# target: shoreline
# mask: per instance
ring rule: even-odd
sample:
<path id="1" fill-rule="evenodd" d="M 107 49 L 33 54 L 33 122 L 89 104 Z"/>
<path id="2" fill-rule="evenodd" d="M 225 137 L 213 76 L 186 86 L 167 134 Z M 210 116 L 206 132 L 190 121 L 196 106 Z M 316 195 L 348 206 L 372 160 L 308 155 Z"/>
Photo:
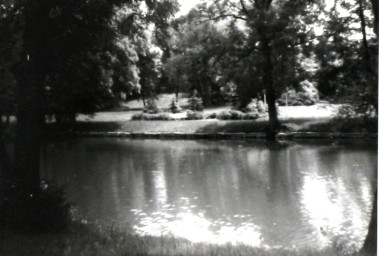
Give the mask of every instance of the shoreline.
<path id="1" fill-rule="evenodd" d="M 126 138 L 169 139 L 266 139 L 266 133 L 262 132 L 243 133 L 239 132 L 232 133 L 234 132 L 200 133 L 169 132 L 123 132 L 117 131 L 101 132 L 97 131 L 81 132 L 76 131 L 72 132 L 52 133 L 65 136 L 84 137 L 107 137 Z M 308 139 L 365 139 L 363 140 L 372 139 L 378 140 L 378 133 L 362 133 L 324 132 L 279 132 L 276 136 L 276 140 L 285 140 Z"/>

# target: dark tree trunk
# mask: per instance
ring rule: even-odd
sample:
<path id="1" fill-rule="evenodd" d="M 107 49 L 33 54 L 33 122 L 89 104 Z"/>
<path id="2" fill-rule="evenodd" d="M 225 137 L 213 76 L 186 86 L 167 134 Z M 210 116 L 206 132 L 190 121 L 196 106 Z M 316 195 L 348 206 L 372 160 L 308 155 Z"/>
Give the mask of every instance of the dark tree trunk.
<path id="1" fill-rule="evenodd" d="M 377 184 L 376 186 L 374 197 L 374 199 L 371 217 L 369 225 L 369 229 L 362 250 L 362 252 L 373 255 L 377 255 Z"/>
<path id="2" fill-rule="evenodd" d="M 40 9 L 40 3 L 37 1 L 26 1 L 24 9 L 24 15 L 25 23 L 23 37 L 23 49 L 18 72 L 19 72 L 17 87 L 18 92 L 17 101 L 18 106 L 16 114 L 17 121 L 13 171 L 12 175 L 14 182 L 22 186 L 22 189 L 35 191 L 39 189 L 39 169 L 40 165 L 39 160 L 41 138 L 43 130 L 44 120 L 43 108 L 44 102 L 44 93 L 43 84 L 47 66 L 44 47 L 46 39 L 44 27 L 40 24 L 45 24 L 48 11 L 48 9 Z"/>
<path id="3" fill-rule="evenodd" d="M 176 86 L 175 91 L 175 95 L 177 103 L 179 100 L 179 86 Z"/>
<path id="4" fill-rule="evenodd" d="M 142 94 L 141 97 L 143 103 L 143 107 L 147 107 L 146 106 L 145 98 Z"/>
<path id="5" fill-rule="evenodd" d="M 360 19 L 362 36 L 363 40 L 362 39 L 364 53 L 365 61 L 369 62 L 369 54 L 367 38 L 366 27 L 366 21 L 364 15 L 363 5 L 362 0 L 358 0 L 359 6 L 358 11 L 358 15 Z"/>
<path id="6" fill-rule="evenodd" d="M 9 180 L 10 173 L 11 169 L 11 165 L 10 158 L 6 151 L 5 143 L 4 139 L 1 139 L 0 144 L 0 151 L 1 165 L 0 176 L 0 180 L 3 179 Z"/>
<path id="7" fill-rule="evenodd" d="M 1 119 L 0 121 L 0 165 L 1 163 L 0 170 L 0 181 L 3 179 L 9 180 L 9 177 L 11 169 L 11 161 L 9 156 L 6 150 L 6 139 L 4 134 L 4 130 L 5 128 L 3 123 Z"/>
<path id="8" fill-rule="evenodd" d="M 24 79 L 24 83 L 18 86 L 20 98 L 19 103 L 19 108 L 16 116 L 17 118 L 14 165 L 14 181 L 24 187 L 22 188 L 38 189 L 40 180 L 39 181 L 40 153 L 40 146 L 44 122 L 44 118 L 39 101 L 38 102 L 40 92 L 32 92 L 31 89 L 33 90 L 40 91 L 29 81 Z M 29 98 L 31 100 L 25 100 L 25 98 Z"/>
<path id="9" fill-rule="evenodd" d="M 374 23 L 375 21 L 374 28 L 374 32 L 375 32 L 377 36 L 378 34 L 378 7 L 379 3 L 378 0 L 371 0 L 372 7 L 374 15 Z"/>
<path id="10" fill-rule="evenodd" d="M 269 116 L 269 125 L 267 134 L 267 138 L 274 141 L 276 133 L 279 129 L 280 125 L 277 115 L 275 90 L 273 82 L 272 71 L 273 73 L 273 67 L 271 59 L 271 47 L 268 40 L 264 34 L 261 34 L 262 51 L 264 60 L 263 73 L 263 80 L 264 86 L 267 92 L 267 100 Z"/>
<path id="11" fill-rule="evenodd" d="M 211 102 L 211 89 L 209 84 L 207 80 L 206 80 L 202 82 L 204 83 L 203 84 L 200 91 L 201 97 L 202 98 L 204 107 L 210 107 L 212 105 Z"/>

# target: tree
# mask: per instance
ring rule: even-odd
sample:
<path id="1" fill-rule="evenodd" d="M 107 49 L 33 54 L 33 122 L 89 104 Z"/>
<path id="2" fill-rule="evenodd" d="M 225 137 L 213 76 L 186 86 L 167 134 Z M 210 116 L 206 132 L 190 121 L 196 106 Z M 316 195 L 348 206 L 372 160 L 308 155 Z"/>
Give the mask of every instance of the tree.
<path id="1" fill-rule="evenodd" d="M 122 81 L 129 88 L 136 83 L 137 78 L 133 76 L 136 64 L 136 59 L 130 58 L 136 52 L 132 51 L 127 52 L 123 51 L 142 28 L 134 22 L 133 16 L 139 16 L 147 19 L 151 16 L 156 15 L 155 11 L 159 9 L 160 13 L 158 17 L 165 19 L 171 14 L 168 8 L 166 13 L 157 7 L 162 5 L 156 1 L 146 1 L 147 9 L 142 8 L 142 1 L 118 0 L 70 0 L 66 1 L 54 0 L 19 0 L 9 7 L 22 22 L 23 27 L 21 31 L 20 42 L 21 48 L 15 66 L 12 71 L 17 80 L 17 109 L 16 116 L 17 120 L 13 166 L 8 171 L 9 177 L 12 184 L 10 194 L 15 191 L 23 195 L 17 200 L 27 200 L 41 194 L 39 170 L 39 154 L 40 146 L 44 133 L 44 127 L 46 115 L 55 115 L 70 119 L 78 112 L 90 113 L 114 100 L 115 91 L 120 90 Z M 131 10 L 130 15 L 115 26 L 116 13 L 122 8 Z M 125 70 L 119 67 L 127 63 Z M 0 153 L 5 153 L 2 146 Z M 40 209 L 33 209 L 36 213 Z M 172 1 L 163 1 L 167 3 Z"/>
<path id="2" fill-rule="evenodd" d="M 320 66 L 317 74 L 320 91 L 324 97 L 328 97 L 340 102 L 353 104 L 359 111 L 364 113 L 374 106 L 377 112 L 378 99 L 377 98 L 377 40 L 374 31 L 374 16 L 370 14 L 372 9 L 366 1 L 357 0 L 356 2 L 346 1 L 335 2 L 334 6 L 326 12 L 326 18 L 324 22 L 324 34 L 318 38 L 318 42 L 315 46 L 315 53 Z"/>
<path id="3" fill-rule="evenodd" d="M 16 81 L 12 71 L 13 66 L 18 60 L 18 58 L 21 47 L 20 41 L 22 29 L 22 22 L 17 12 L 13 6 L 13 1 L 4 1 L 0 6 L 0 38 L 2 38 L 0 45 L 0 116 L 5 115 L 7 118 L 7 123 L 9 123 L 9 116 L 15 112 Z"/>
<path id="4" fill-rule="evenodd" d="M 140 72 L 140 78 L 141 90 L 140 94 L 143 101 L 144 107 L 145 105 L 145 99 L 150 99 L 155 97 L 156 84 L 157 84 L 158 77 L 158 73 L 157 66 L 155 61 L 157 58 L 157 53 L 146 51 L 145 54 L 139 54 L 139 59 L 137 64 L 139 68 Z"/>
<path id="5" fill-rule="evenodd" d="M 255 53 L 259 60 L 260 65 L 259 69 L 260 77 L 258 80 L 266 90 L 269 114 L 269 121 L 268 138 L 274 138 L 276 132 L 280 127 L 275 102 L 277 93 L 280 92 L 280 80 L 275 78 L 280 76 L 279 70 L 289 66 L 288 65 L 293 59 L 291 51 L 297 51 L 296 45 L 306 44 L 312 34 L 309 28 L 309 24 L 315 19 L 313 1 L 283 1 L 261 0 L 252 0 L 248 1 L 242 0 L 237 1 L 221 0 L 214 0 L 210 6 L 203 5 L 202 10 L 205 19 L 216 21 L 223 19 L 228 19 L 231 23 L 241 22 L 245 26 L 248 37 L 248 44 L 244 45 L 245 54 L 249 55 Z M 292 70 L 292 75 L 296 70 Z"/>
<path id="6" fill-rule="evenodd" d="M 119 37 L 120 42 L 127 40 L 128 44 L 123 44 L 123 51 L 129 55 L 130 63 L 128 72 L 129 82 L 133 82 L 132 86 L 133 90 L 128 90 L 128 94 L 138 94 L 142 99 L 145 104 L 145 98 L 154 96 L 159 86 L 158 81 L 162 71 L 161 56 L 161 51 L 165 55 L 168 50 L 167 46 L 169 23 L 169 17 L 175 13 L 178 9 L 178 2 L 166 0 L 164 1 L 145 2 L 153 9 L 149 9 L 143 12 L 139 12 L 138 9 L 121 9 L 116 15 L 116 25 L 121 28 L 126 28 L 126 30 L 121 29 Z M 124 90 L 122 83 L 117 86 L 117 91 Z M 130 23 L 134 25 L 130 30 Z"/>
<path id="7" fill-rule="evenodd" d="M 378 208 L 377 202 L 378 200 L 377 181 L 376 181 L 374 193 L 374 196 L 372 209 L 371 216 L 368 229 L 368 233 L 364 242 L 364 244 L 361 250 L 363 253 L 367 253 L 370 255 L 376 255 L 377 251 L 377 206 Z"/>
<path id="8" fill-rule="evenodd" d="M 222 72 L 218 58 L 227 39 L 220 28 L 212 24 L 207 23 L 197 24 L 196 19 L 199 15 L 197 10 L 193 9 L 189 14 L 174 21 L 172 35 L 169 44 L 172 53 L 165 66 L 166 73 L 173 88 L 177 95 L 181 91 L 188 92 L 197 91 L 201 97 L 205 106 L 215 105 L 221 101 L 221 83 L 217 80 L 222 74 Z"/>

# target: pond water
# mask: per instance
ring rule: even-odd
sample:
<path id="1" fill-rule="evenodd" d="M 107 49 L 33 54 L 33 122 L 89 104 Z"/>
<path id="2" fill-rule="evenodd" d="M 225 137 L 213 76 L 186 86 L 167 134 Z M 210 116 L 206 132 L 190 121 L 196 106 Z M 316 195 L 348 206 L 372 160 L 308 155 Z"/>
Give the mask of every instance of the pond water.
<path id="1" fill-rule="evenodd" d="M 78 138 L 45 146 L 42 151 L 42 176 L 46 179 L 65 186 L 68 200 L 75 203 L 77 213 L 80 217 L 103 224 L 116 225 L 121 228 L 131 229 L 139 235 L 173 236 L 187 239 L 194 242 L 245 244 L 257 247 L 271 248 L 282 247 L 311 247 L 320 248 L 337 243 L 347 248 L 357 248 L 361 246 L 366 235 L 371 211 L 373 195 L 372 181 L 377 167 L 377 151 L 375 146 L 360 145 L 304 144 L 291 143 L 287 145 L 269 144 L 255 142 L 235 141 L 146 140 L 104 138 Z"/>

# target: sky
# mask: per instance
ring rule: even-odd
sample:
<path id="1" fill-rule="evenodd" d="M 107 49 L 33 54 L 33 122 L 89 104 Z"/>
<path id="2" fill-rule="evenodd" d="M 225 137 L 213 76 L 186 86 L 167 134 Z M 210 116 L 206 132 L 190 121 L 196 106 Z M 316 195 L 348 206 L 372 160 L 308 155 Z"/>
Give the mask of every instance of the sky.
<path id="1" fill-rule="evenodd" d="M 204 0 L 178 0 L 180 5 L 181 5 L 180 10 L 177 14 L 177 16 L 180 16 L 185 14 L 189 12 L 190 9 L 199 3 L 200 3 Z M 327 8 L 330 8 L 333 4 L 334 0 L 325 0 L 325 2 L 327 6 Z"/>
<path id="2" fill-rule="evenodd" d="M 200 3 L 205 1 L 206 2 L 211 0 L 178 0 L 179 4 L 180 4 L 180 8 L 179 12 L 174 16 L 179 17 L 186 14 L 190 11 L 191 8 Z M 326 8 L 327 9 L 331 8 L 334 4 L 334 0 L 325 0 Z M 324 32 L 323 31 L 322 27 L 314 27 L 316 35 L 320 35 Z M 340 11 L 343 16 L 347 15 L 351 15 L 349 13 L 345 11 L 340 9 Z M 355 39 L 359 39 L 361 36 L 360 34 L 358 34 L 352 37 Z M 373 31 L 367 31 L 369 35 L 370 36 L 374 36 Z M 354 27 L 359 27 L 359 24 L 355 24 Z"/>
<path id="3" fill-rule="evenodd" d="M 202 1 L 200 0 L 179 0 L 179 4 L 181 5 L 179 12 L 176 14 L 177 16 L 178 17 L 182 15 L 184 15 L 188 13 L 190 9 Z"/>

